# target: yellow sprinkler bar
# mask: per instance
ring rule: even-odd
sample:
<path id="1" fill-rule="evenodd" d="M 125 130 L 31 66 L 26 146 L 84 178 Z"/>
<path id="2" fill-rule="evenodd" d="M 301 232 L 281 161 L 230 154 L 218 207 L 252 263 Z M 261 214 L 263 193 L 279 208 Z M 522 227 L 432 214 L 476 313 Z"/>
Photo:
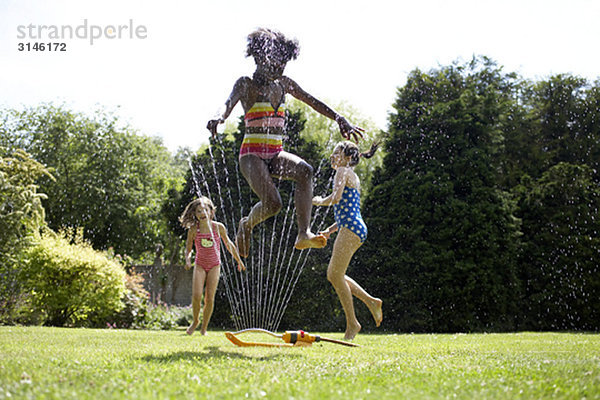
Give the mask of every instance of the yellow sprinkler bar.
<path id="1" fill-rule="evenodd" d="M 324 341 L 351 347 L 359 347 L 359 345 L 350 342 L 322 337 L 318 335 L 313 335 L 301 330 L 297 331 L 286 331 L 282 336 L 261 328 L 250 328 L 233 333 L 229 332 L 224 333 L 228 339 L 237 346 L 242 347 L 289 347 L 306 345 L 310 345 L 314 342 Z M 263 333 L 281 339 L 286 343 L 244 342 L 236 336 L 248 332 Z"/>

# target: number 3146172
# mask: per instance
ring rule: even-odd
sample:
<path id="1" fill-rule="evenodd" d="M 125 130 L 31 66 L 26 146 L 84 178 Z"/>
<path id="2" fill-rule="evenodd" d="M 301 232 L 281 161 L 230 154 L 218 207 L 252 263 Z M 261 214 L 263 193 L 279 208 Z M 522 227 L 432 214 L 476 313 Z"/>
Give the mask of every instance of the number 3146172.
<path id="1" fill-rule="evenodd" d="M 36 42 L 32 43 L 29 42 L 25 43 L 18 43 L 18 51 L 66 51 L 66 43 L 52 42 L 44 43 L 40 42 Z"/>

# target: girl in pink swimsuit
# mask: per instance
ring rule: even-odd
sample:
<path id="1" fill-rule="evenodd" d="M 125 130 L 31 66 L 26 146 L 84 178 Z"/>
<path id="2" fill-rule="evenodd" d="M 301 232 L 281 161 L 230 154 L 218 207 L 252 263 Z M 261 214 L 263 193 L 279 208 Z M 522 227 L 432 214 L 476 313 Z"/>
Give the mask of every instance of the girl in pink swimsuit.
<path id="1" fill-rule="evenodd" d="M 225 104 L 225 110 L 219 119 L 210 120 L 206 126 L 215 137 L 217 125 L 224 122 L 238 102 L 241 102 L 245 115 L 246 133 L 240 151 L 240 170 L 260 200 L 251 210 L 248 216 L 241 219 L 236 239 L 240 254 L 244 257 L 248 257 L 251 232 L 254 226 L 276 214 L 282 209 L 282 201 L 272 177 L 294 180 L 297 184 L 295 199 L 298 227 L 298 233 L 294 247 L 300 249 L 325 247 L 327 240 L 323 235 L 316 235 L 310 231 L 311 203 L 313 195 L 313 168 L 301 158 L 283 150 L 282 139 L 285 132 L 285 116 L 283 107 L 287 93 L 304 102 L 320 113 L 336 121 L 344 138 L 353 138 L 357 140 L 361 137 L 363 129 L 352 125 L 343 117 L 323 103 L 305 91 L 294 81 L 283 74 L 287 62 L 297 57 L 299 50 L 297 41 L 288 39 L 281 33 L 270 29 L 260 28 L 248 36 L 247 56 L 252 56 L 256 64 L 256 69 L 252 77 L 242 77 L 237 80 L 231 93 Z"/>
<path id="2" fill-rule="evenodd" d="M 214 308 L 214 300 L 219 281 L 221 260 L 220 255 L 220 245 L 221 239 L 238 264 L 238 272 L 246 269 L 239 255 L 237 248 L 228 236 L 226 228 L 222 223 L 214 221 L 215 207 L 210 199 L 206 197 L 201 197 L 188 204 L 179 219 L 183 227 L 188 230 L 185 253 L 185 269 L 189 270 L 191 266 L 191 254 L 194 246 L 196 251 L 193 274 L 192 301 L 193 320 L 186 333 L 192 335 L 199 323 L 199 314 L 203 292 L 205 289 L 203 316 L 201 330 L 202 335 L 206 334 L 208 324 Z"/>

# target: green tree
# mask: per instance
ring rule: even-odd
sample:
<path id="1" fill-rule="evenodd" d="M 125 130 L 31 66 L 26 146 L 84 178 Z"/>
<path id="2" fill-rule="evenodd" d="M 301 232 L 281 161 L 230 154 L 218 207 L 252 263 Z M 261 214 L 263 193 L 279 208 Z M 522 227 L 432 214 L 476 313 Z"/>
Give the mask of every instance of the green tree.
<path id="1" fill-rule="evenodd" d="M 116 117 L 105 112 L 98 112 L 93 118 L 50 105 L 43 105 L 22 111 L 8 110 L 3 113 L 4 124 L 0 132 L 0 144 L 14 148 L 23 148 L 51 170 L 57 181 L 41 178 L 40 187 L 49 196 L 44 202 L 48 224 L 54 231 L 66 227 L 82 227 L 86 238 L 98 249 L 112 247 L 119 253 L 125 253 L 136 258 L 153 249 L 156 243 L 164 242 L 168 233 L 165 220 L 160 214 L 160 209 L 169 189 L 182 183 L 181 169 L 159 139 L 139 135 L 130 128 L 121 126 Z"/>
<path id="2" fill-rule="evenodd" d="M 596 181 L 600 178 L 598 171 L 600 164 L 600 127 L 598 123 L 600 119 L 600 86 L 598 81 L 595 85 L 589 85 L 585 79 L 568 75 L 557 75 L 533 85 L 532 92 L 528 99 L 531 106 L 532 117 L 537 121 L 539 126 L 542 151 L 547 153 L 547 162 L 543 167 L 542 172 L 559 163 L 564 162 L 576 165 L 586 164 L 596 171 Z M 540 178 L 541 174 L 534 177 Z"/>
<path id="3" fill-rule="evenodd" d="M 382 168 L 376 172 L 371 193 L 366 200 L 363 209 L 370 235 L 363 251 L 359 253 L 361 281 L 365 280 L 370 291 L 383 298 L 387 315 L 398 316 L 386 326 L 405 331 L 463 331 L 513 328 L 520 286 L 516 276 L 518 221 L 513 217 L 514 205 L 506 194 L 496 186 L 501 157 L 504 123 L 514 103 L 514 74 L 505 74 L 488 58 L 477 58 L 464 65 L 453 65 L 426 73 L 416 70 L 411 73 L 405 86 L 399 89 L 393 112 L 390 116 L 390 135 Z"/>
<path id="4" fill-rule="evenodd" d="M 21 150 L 17 150 L 10 156 L 5 148 L 0 147 L 0 294 L 0 322 L 8 322 L 14 319 L 14 313 L 23 299 L 23 290 L 19 276 L 20 265 L 23 261 L 24 250 L 34 243 L 41 227 L 45 224 L 42 201 L 46 196 L 38 191 L 38 187 L 35 183 L 41 176 L 45 176 L 49 179 L 54 179 L 43 165 L 32 159 L 30 155 Z"/>
<path id="5" fill-rule="evenodd" d="M 518 186 L 522 177 L 530 177 L 537 181 L 549 168 L 562 162 L 578 165 L 587 165 L 597 172 L 594 179 L 599 182 L 600 138 L 600 126 L 597 122 L 600 118 L 600 80 L 592 85 L 582 78 L 564 74 L 560 74 L 537 82 L 524 81 L 519 83 L 519 88 L 516 94 L 518 102 L 513 109 L 504 125 L 504 147 L 501 183 L 503 188 L 508 189 Z"/>
<path id="6" fill-rule="evenodd" d="M 523 328 L 539 330 L 573 329 L 600 330 L 600 239 L 597 234 L 600 230 L 600 189 L 594 181 L 594 172 L 590 167 L 559 163 L 544 173 L 540 179 L 528 182 L 519 189 L 522 195 L 519 210 L 523 223 L 523 232 L 526 239 L 522 259 L 521 278 L 524 284 L 524 304 L 522 308 Z"/>
<path id="7" fill-rule="evenodd" d="M 522 84 L 518 99 L 520 104 L 512 115 L 513 129 L 506 130 L 505 151 L 504 187 L 510 188 L 519 201 L 518 215 L 523 218 L 523 253 L 519 259 L 520 273 L 524 287 L 523 312 L 521 324 L 525 329 L 598 329 L 591 316 L 597 315 L 599 305 L 587 296 L 597 290 L 595 266 L 598 262 L 597 246 L 594 231 L 585 230 L 595 225 L 593 191 L 600 181 L 599 167 L 600 153 L 600 132 L 597 122 L 600 117 L 600 93 L 598 81 L 592 85 L 582 78 L 562 74 L 537 82 Z"/>

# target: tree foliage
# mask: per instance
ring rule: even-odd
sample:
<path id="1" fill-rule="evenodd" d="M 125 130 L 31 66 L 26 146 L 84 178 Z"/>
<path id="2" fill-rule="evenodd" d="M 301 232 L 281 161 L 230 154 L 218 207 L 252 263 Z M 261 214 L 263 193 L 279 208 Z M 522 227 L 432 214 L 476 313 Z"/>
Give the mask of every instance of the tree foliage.
<path id="1" fill-rule="evenodd" d="M 390 119 L 387 154 L 382 167 L 375 172 L 372 191 L 362 208 L 371 233 L 360 259 L 361 270 L 375 293 L 383 297 L 387 315 L 397 316 L 385 326 L 406 331 L 458 331 L 508 329 L 600 329 L 598 291 L 600 254 L 597 241 L 599 135 L 597 122 L 599 117 L 598 84 L 590 85 L 584 79 L 561 74 L 539 82 L 524 81 L 514 74 L 506 74 L 487 58 L 475 58 L 469 63 L 444 67 L 426 73 L 416 70 L 411 73 L 405 86 L 400 88 Z"/>
<path id="2" fill-rule="evenodd" d="M 53 179 L 47 169 L 22 150 L 17 150 L 10 156 L 5 148 L 0 148 L 0 322 L 8 321 L 12 318 L 13 312 L 22 301 L 22 286 L 19 277 L 19 265 L 22 261 L 23 251 L 32 244 L 39 233 L 39 229 L 45 224 L 42 200 L 47 197 L 38 191 L 37 180 L 42 176 Z"/>
<path id="3" fill-rule="evenodd" d="M 600 222 L 598 218 L 600 207 L 600 189 L 594 181 L 592 170 L 587 166 L 578 166 L 560 162 L 545 172 L 539 180 L 530 182 L 524 190 L 520 210 L 523 220 L 523 231 L 526 238 L 522 259 L 521 278 L 524 286 L 523 315 L 523 324 L 526 329 L 543 330 L 574 329 L 597 330 L 600 319 L 600 271 L 598 265 L 600 258 Z"/>
<path id="4" fill-rule="evenodd" d="M 105 254 L 93 250 L 89 244 L 85 242 L 80 234 L 72 233 L 58 235 L 48 230 L 38 244 L 29 248 L 26 262 L 21 273 L 25 288 L 29 295 L 28 303 L 43 324 L 53 326 L 85 326 L 97 321 L 108 318 L 123 307 L 121 300 L 125 292 L 125 272 L 122 266 L 116 262 L 107 258 Z M 93 315 L 96 321 L 88 319 Z"/>
<path id="5" fill-rule="evenodd" d="M 555 75 L 543 81 L 529 84 L 520 98 L 526 119 L 527 133 L 507 137 L 520 152 L 506 152 L 505 159 L 515 167 L 510 173 L 520 179 L 512 185 L 512 191 L 519 202 L 518 215 L 522 220 L 523 248 L 519 262 L 524 295 L 522 302 L 522 324 L 525 329 L 577 329 L 600 330 L 600 304 L 596 301 L 598 292 L 600 253 L 598 246 L 598 186 L 600 182 L 600 133 L 597 122 L 600 117 L 600 83 L 590 84 L 584 79 L 567 75 Z M 519 159 L 519 155 L 535 155 L 532 157 Z"/>
<path id="6" fill-rule="evenodd" d="M 154 248 L 167 232 L 166 225 L 159 212 L 168 189 L 175 187 L 179 182 L 181 171 L 177 168 L 171 155 L 159 139 L 139 135 L 127 127 L 120 126 L 117 118 L 102 111 L 90 118 L 49 104 L 22 111 L 9 110 L 3 117 L 5 122 L 0 133 L 0 143 L 12 149 L 21 148 L 31 153 L 35 159 L 49 168 L 56 179 L 42 178 L 39 182 L 41 188 L 49 196 L 44 201 L 48 225 L 55 230 L 67 227 L 83 227 L 84 235 L 96 248 L 105 249 L 112 247 L 118 252 L 137 257 Z"/>
<path id="7" fill-rule="evenodd" d="M 365 219 L 370 229 L 368 243 L 360 258 L 365 279 L 371 281 L 376 293 L 384 298 L 386 313 L 397 316 L 390 324 L 393 328 L 411 331 L 454 331 L 513 328 L 517 304 L 515 294 L 519 288 L 516 276 L 516 264 L 518 225 L 513 215 L 514 207 L 507 194 L 497 187 L 498 154 L 501 150 L 503 122 L 512 106 L 512 77 L 502 73 L 489 59 L 476 59 L 464 66 L 455 65 L 434 70 L 427 74 L 417 70 L 410 74 L 407 84 L 398 91 L 398 97 L 390 118 L 390 135 L 383 167 L 374 174 L 372 192 L 364 204 Z"/>

